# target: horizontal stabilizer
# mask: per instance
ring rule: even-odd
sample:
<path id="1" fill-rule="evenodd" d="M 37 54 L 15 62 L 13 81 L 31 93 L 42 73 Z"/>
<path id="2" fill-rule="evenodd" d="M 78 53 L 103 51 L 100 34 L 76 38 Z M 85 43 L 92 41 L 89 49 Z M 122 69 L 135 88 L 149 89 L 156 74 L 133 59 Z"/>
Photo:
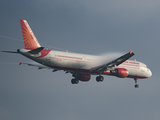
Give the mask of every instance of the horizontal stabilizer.
<path id="1" fill-rule="evenodd" d="M 40 47 L 38 48 L 37 48 L 28 52 L 29 53 L 33 54 L 37 54 L 43 50 L 44 48 L 45 47 Z"/>
<path id="2" fill-rule="evenodd" d="M 2 51 L 0 52 L 12 53 L 18 53 L 20 52 L 12 51 Z"/>

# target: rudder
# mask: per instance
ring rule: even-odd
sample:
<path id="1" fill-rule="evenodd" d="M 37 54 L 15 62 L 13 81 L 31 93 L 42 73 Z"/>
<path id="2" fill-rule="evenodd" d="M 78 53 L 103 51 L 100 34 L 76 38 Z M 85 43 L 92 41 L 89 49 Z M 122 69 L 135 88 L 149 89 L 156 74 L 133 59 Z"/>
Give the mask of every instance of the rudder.
<path id="1" fill-rule="evenodd" d="M 39 43 L 31 29 L 29 25 L 26 20 L 20 20 L 22 32 L 24 44 L 25 49 L 31 50 L 41 47 Z"/>

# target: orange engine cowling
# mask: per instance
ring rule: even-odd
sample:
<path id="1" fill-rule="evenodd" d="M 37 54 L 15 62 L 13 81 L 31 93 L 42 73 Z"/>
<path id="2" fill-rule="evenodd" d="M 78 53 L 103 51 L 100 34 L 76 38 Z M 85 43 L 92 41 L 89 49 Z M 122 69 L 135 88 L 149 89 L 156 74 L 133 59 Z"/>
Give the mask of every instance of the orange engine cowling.
<path id="1" fill-rule="evenodd" d="M 123 78 L 127 77 L 129 73 L 127 69 L 121 68 L 117 68 L 114 70 L 110 70 L 110 72 L 111 74 L 121 78 Z"/>
<path id="2" fill-rule="evenodd" d="M 89 74 L 80 74 L 78 78 L 80 81 L 89 81 L 91 79 L 91 75 Z"/>

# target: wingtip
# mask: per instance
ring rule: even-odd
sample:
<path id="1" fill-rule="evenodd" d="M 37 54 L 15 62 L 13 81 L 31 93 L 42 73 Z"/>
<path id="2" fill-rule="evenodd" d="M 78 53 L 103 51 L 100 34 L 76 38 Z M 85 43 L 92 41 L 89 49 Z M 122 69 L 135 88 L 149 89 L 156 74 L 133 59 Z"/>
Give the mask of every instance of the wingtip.
<path id="1" fill-rule="evenodd" d="M 129 49 L 131 55 L 132 53 L 134 52 Z"/>
<path id="2" fill-rule="evenodd" d="M 20 66 L 22 64 L 20 60 L 19 63 Z"/>

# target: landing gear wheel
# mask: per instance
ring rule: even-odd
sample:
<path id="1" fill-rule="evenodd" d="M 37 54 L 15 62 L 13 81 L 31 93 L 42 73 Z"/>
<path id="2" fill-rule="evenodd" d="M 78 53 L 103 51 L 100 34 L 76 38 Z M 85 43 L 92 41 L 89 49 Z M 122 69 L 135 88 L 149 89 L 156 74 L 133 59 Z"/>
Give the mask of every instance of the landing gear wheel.
<path id="1" fill-rule="evenodd" d="M 104 80 L 103 76 L 97 76 L 96 79 L 97 82 L 101 82 L 100 81 L 102 82 Z"/>
<path id="2" fill-rule="evenodd" d="M 72 79 L 71 82 L 73 84 L 78 84 L 79 82 L 80 81 L 76 79 Z"/>
<path id="3" fill-rule="evenodd" d="M 76 84 L 75 83 L 74 81 L 76 80 L 72 79 L 71 82 L 72 84 Z"/>
<path id="4" fill-rule="evenodd" d="M 135 88 L 139 88 L 139 85 L 137 84 L 135 84 Z"/>
<path id="5" fill-rule="evenodd" d="M 97 82 L 99 82 L 99 76 L 97 76 L 96 79 Z"/>
<path id="6" fill-rule="evenodd" d="M 100 80 L 101 82 L 105 79 L 104 78 L 103 76 L 100 76 Z"/>
<path id="7" fill-rule="evenodd" d="M 135 86 L 133 87 L 138 88 L 139 88 L 139 85 L 137 84 L 138 78 L 134 78 L 135 82 Z"/>
<path id="8" fill-rule="evenodd" d="M 79 82 L 80 81 L 76 79 L 75 82 L 75 84 L 78 84 Z"/>

